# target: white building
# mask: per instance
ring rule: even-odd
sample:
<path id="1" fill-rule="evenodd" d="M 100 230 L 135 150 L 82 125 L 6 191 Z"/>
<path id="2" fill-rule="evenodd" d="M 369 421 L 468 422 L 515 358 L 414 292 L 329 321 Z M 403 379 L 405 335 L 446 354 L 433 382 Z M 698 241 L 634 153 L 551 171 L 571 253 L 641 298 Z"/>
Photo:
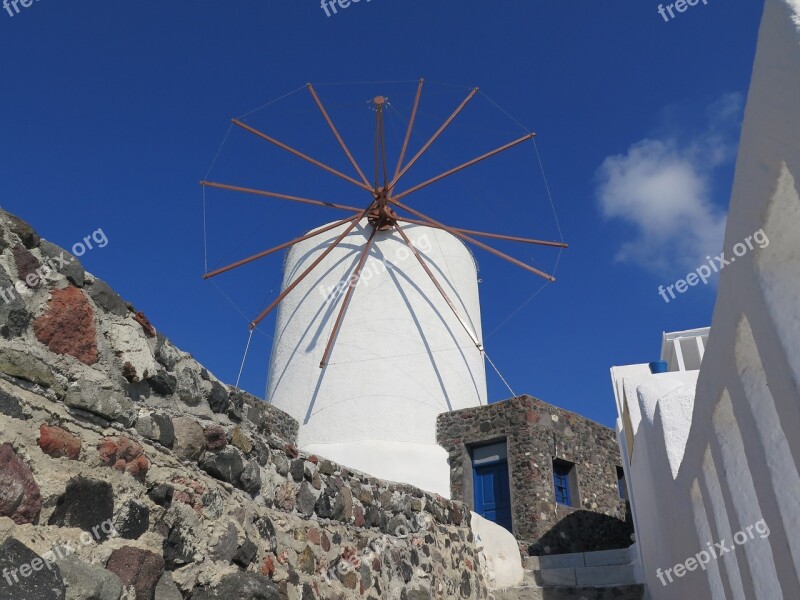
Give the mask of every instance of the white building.
<path id="1" fill-rule="evenodd" d="M 373 228 L 364 220 L 284 299 L 279 308 L 266 397 L 268 401 L 300 421 L 298 444 L 305 450 L 384 479 L 408 483 L 450 498 L 450 471 L 445 450 L 436 442 L 436 417 L 443 412 L 487 404 L 484 356 L 473 339 L 482 340 L 476 263 L 470 251 L 460 240 L 439 229 L 410 225 L 402 226 L 463 319 L 462 324 L 397 231 L 378 232 L 353 294 L 327 365 L 322 370 L 319 365 L 349 284 L 348 279 Z M 291 247 L 284 266 L 284 289 L 298 278 L 345 229 L 344 225 Z"/>
<path id="2" fill-rule="evenodd" d="M 647 364 L 612 368 L 612 378 L 619 416 L 617 428 L 635 522 L 641 574 L 652 599 L 765 599 L 800 598 L 800 351 L 800 202 L 795 178 L 800 174 L 800 3 L 796 0 L 766 0 L 751 88 L 749 94 L 725 239 L 725 249 L 729 251 L 762 228 L 768 242 L 741 256 L 722 271 L 710 336 L 702 330 L 665 335 L 661 355 L 670 368 L 665 373 L 651 374 Z"/>

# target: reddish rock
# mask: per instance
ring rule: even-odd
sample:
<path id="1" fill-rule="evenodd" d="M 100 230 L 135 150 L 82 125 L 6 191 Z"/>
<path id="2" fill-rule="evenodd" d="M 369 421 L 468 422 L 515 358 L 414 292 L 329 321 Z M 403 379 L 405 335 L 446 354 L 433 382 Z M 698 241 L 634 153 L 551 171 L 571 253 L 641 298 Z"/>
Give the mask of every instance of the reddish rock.
<path id="1" fill-rule="evenodd" d="M 364 509 L 357 505 L 353 507 L 354 523 L 355 527 L 363 527 L 365 523 Z"/>
<path id="2" fill-rule="evenodd" d="M 291 459 L 296 459 L 299 455 L 299 451 L 294 445 L 290 444 L 285 444 L 284 450 L 287 456 Z"/>
<path id="3" fill-rule="evenodd" d="M 527 422 L 530 423 L 538 423 L 540 419 L 540 415 L 537 413 L 532 411 L 528 411 L 526 417 Z"/>
<path id="4" fill-rule="evenodd" d="M 314 464 L 318 464 L 319 462 L 318 456 L 312 455 L 310 456 L 309 456 L 307 460 L 312 463 Z"/>
<path id="5" fill-rule="evenodd" d="M 39 342 L 47 346 L 53 353 L 70 355 L 88 365 L 96 363 L 98 359 L 98 352 L 96 342 L 96 330 L 94 313 L 87 299 L 80 289 L 71 286 L 64 289 L 52 291 L 51 298 L 44 313 L 34 321 L 34 331 Z"/>
<path id="6" fill-rule="evenodd" d="M 120 436 L 120 438 L 116 440 L 112 438 L 104 438 L 98 445 L 98 449 L 101 461 L 106 465 L 120 471 L 124 471 L 139 479 L 143 479 L 150 466 L 148 459 L 145 457 L 143 447 L 138 443 L 124 436 Z"/>
<path id="7" fill-rule="evenodd" d="M 42 424 L 40 427 L 40 435 L 38 444 L 44 453 L 54 458 L 66 457 L 72 460 L 78 460 L 81 450 L 81 442 L 80 438 L 73 435 L 61 427 Z"/>
<path id="8" fill-rule="evenodd" d="M 42 265 L 23 244 L 18 244 L 12 248 L 12 252 L 17 270 L 18 278 L 26 284 L 30 288 L 35 288 L 39 286 L 40 278 L 36 272 Z"/>
<path id="9" fill-rule="evenodd" d="M 106 569 L 117 575 L 125 586 L 133 586 L 136 600 L 153 600 L 155 595 L 155 589 L 164 572 L 165 564 L 164 560 L 161 556 L 149 551 L 129 546 L 126 546 L 113 551 L 106 565 Z"/>
<path id="10" fill-rule="evenodd" d="M 323 532 L 321 542 L 321 546 L 324 551 L 327 552 L 329 551 L 331 547 L 331 543 L 329 538 L 327 534 Z"/>
<path id="11" fill-rule="evenodd" d="M 204 435 L 206 448 L 210 450 L 218 450 L 224 448 L 227 444 L 227 439 L 225 430 L 220 425 L 213 425 L 208 427 L 204 431 Z"/>
<path id="12" fill-rule="evenodd" d="M 11 518 L 17 525 L 33 523 L 37 520 L 42 508 L 42 500 L 39 487 L 30 468 L 15 452 L 11 444 L 5 443 L 0 448 L 0 516 Z"/>
<path id="13" fill-rule="evenodd" d="M 272 557 L 269 556 L 264 559 L 261 570 L 262 574 L 271 578 L 275 572 L 275 566 L 274 561 Z"/>
<path id="14" fill-rule="evenodd" d="M 147 317 L 141 312 L 136 312 L 134 318 L 142 327 L 146 336 L 152 338 L 156 337 L 157 333 L 155 329 L 149 321 Z"/>
<path id="15" fill-rule="evenodd" d="M 307 539 L 314 544 L 319 545 L 321 539 L 319 530 L 315 528 L 308 529 Z"/>

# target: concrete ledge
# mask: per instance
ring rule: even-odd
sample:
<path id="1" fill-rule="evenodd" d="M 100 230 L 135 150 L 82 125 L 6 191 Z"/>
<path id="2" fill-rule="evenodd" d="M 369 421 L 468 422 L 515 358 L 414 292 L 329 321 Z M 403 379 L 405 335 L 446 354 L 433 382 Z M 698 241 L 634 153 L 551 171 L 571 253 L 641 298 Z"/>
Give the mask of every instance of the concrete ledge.
<path id="1" fill-rule="evenodd" d="M 584 586 L 597 586 L 612 585 L 616 586 L 634 584 L 635 582 L 635 575 L 633 565 L 614 565 L 610 566 L 586 567 L 575 570 L 576 584 Z"/>

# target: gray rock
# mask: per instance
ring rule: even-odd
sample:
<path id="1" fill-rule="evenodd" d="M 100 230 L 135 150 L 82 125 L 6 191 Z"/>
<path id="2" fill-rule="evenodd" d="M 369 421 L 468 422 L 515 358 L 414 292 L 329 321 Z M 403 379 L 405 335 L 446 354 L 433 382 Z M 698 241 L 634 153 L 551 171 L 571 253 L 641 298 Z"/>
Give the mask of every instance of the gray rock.
<path id="1" fill-rule="evenodd" d="M 231 563 L 239 548 L 237 528 L 232 523 L 228 523 L 227 527 L 220 535 L 211 548 L 211 556 L 213 560 L 220 561 L 227 563 Z"/>
<path id="2" fill-rule="evenodd" d="M 128 427 L 133 427 L 136 421 L 136 415 L 131 401 L 120 393 L 109 387 L 103 387 L 96 383 L 83 378 L 68 389 L 65 399 L 65 404 L 72 408 L 86 411 L 112 421 L 117 421 Z"/>
<path id="3" fill-rule="evenodd" d="M 217 587 L 209 590 L 202 590 L 195 592 L 192 596 L 192 600 L 230 600 L 234 598 L 238 600 L 282 600 L 282 597 L 272 580 L 265 576 L 258 574 L 240 572 L 225 576 Z"/>
<path id="4" fill-rule="evenodd" d="M 238 549 L 232 561 L 239 566 L 245 569 L 252 563 L 256 556 L 258 551 L 258 546 L 250 540 L 248 538 Z"/>
<path id="5" fill-rule="evenodd" d="M 157 413 L 138 418 L 136 425 L 136 430 L 144 437 L 150 440 L 155 441 L 166 447 L 172 447 L 175 439 L 174 427 L 171 420 L 168 416 Z"/>
<path id="6" fill-rule="evenodd" d="M 17 540 L 13 538 L 7 538 L 0 547 L 0 571 L 9 575 L 0 577 L 0 599 L 7 600 L 64 600 L 66 591 L 59 567 L 52 563 L 45 563 L 41 557 Z M 29 567 L 27 574 L 20 571 L 24 567 Z"/>
<path id="7" fill-rule="evenodd" d="M 200 457 L 205 448 L 205 444 L 204 431 L 198 422 L 188 417 L 178 417 L 173 420 L 174 434 L 175 440 L 173 445 L 173 449 L 176 455 L 181 459 L 195 461 Z"/>
<path id="8" fill-rule="evenodd" d="M 27 420 L 31 418 L 23 412 L 19 399 L 5 392 L 4 390 L 0 389 L 0 414 L 13 418 L 23 420 Z"/>
<path id="9" fill-rule="evenodd" d="M 244 471 L 244 464 L 240 452 L 235 448 L 228 446 L 219 452 L 214 454 L 207 454 L 200 467 L 213 477 L 240 487 L 240 478 Z"/>
<path id="10" fill-rule="evenodd" d="M 201 389 L 202 384 L 199 376 L 192 368 L 185 367 L 179 371 L 177 379 L 177 392 L 181 401 L 191 407 L 198 406 L 202 401 L 203 397 Z"/>
<path id="11" fill-rule="evenodd" d="M 304 516 L 308 517 L 312 516 L 314 513 L 317 497 L 312 486 L 307 482 L 304 481 L 301 485 L 297 497 L 296 509 Z"/>
<path id="12" fill-rule="evenodd" d="M 26 304 L 18 294 L 14 287 L 14 283 L 10 277 L 2 267 L 0 267 L 0 335 L 8 339 L 20 336 L 29 327 L 31 316 Z"/>
<path id="13" fill-rule="evenodd" d="M 261 490 L 262 481 L 261 476 L 261 471 L 259 465 L 255 461 L 251 460 L 245 464 L 244 470 L 240 478 L 240 488 L 253 495 L 257 495 Z"/>
<path id="14" fill-rule="evenodd" d="M 216 381 L 212 381 L 210 391 L 208 395 L 207 400 L 212 411 L 216 413 L 224 413 L 228 410 L 230 403 L 229 395 L 227 389 L 223 385 Z"/>
<path id="15" fill-rule="evenodd" d="M 163 334 L 158 333 L 156 342 L 155 355 L 156 360 L 161 364 L 169 371 L 173 370 L 181 357 L 180 353 L 169 341 Z"/>
<path id="16" fill-rule="evenodd" d="M 1 372 L 13 377 L 34 383 L 46 388 L 60 388 L 57 380 L 46 363 L 38 358 L 27 353 L 9 348 L 0 348 L 0 372 Z"/>
<path id="17" fill-rule="evenodd" d="M 57 271 L 66 277 L 71 283 L 77 287 L 82 288 L 85 282 L 85 271 L 82 265 L 76 257 L 58 246 L 46 240 L 41 240 L 40 249 L 42 253 L 46 258 L 50 259 L 49 264 Z"/>
<path id="18" fill-rule="evenodd" d="M 176 392 L 178 382 L 176 377 L 165 371 L 160 371 L 146 380 L 152 391 L 158 395 L 163 396 L 171 396 Z"/>
<path id="19" fill-rule="evenodd" d="M 133 501 L 129 501 L 124 507 L 116 522 L 116 529 L 120 536 L 125 539 L 136 540 L 148 530 L 150 525 L 150 511 L 148 507 Z"/>
<path id="20" fill-rule="evenodd" d="M 119 600 L 122 594 L 123 586 L 119 577 L 102 567 L 93 565 L 82 561 L 74 556 L 68 556 L 56 562 L 66 585 L 66 600 Z"/>
<path id="21" fill-rule="evenodd" d="M 88 287 L 88 292 L 93 301 L 101 308 L 107 312 L 123 317 L 127 315 L 129 311 L 128 307 L 124 300 L 105 282 L 99 279 L 95 279 Z"/>
<path id="22" fill-rule="evenodd" d="M 162 577 L 156 587 L 154 600 L 183 600 L 183 597 L 173 579 L 171 573 L 166 572 Z"/>
<path id="23" fill-rule="evenodd" d="M 29 224 L 15 215 L 7 212 L 3 211 L 3 215 L 10 231 L 16 235 L 27 249 L 33 249 L 39 245 L 41 238 Z"/>

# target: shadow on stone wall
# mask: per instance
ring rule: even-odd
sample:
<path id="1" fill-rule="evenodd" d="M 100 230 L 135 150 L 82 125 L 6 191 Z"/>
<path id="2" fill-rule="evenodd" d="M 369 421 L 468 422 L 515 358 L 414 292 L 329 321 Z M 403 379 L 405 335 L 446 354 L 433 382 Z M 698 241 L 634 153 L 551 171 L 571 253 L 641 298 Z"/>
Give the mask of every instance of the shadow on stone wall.
<path id="1" fill-rule="evenodd" d="M 597 551 L 625 548 L 631 545 L 633 541 L 631 536 L 633 532 L 632 519 L 627 514 L 627 522 L 618 518 L 584 510 L 577 510 L 564 517 L 558 524 L 544 534 L 537 542 L 531 543 L 528 547 L 528 554 L 532 556 Z"/>

